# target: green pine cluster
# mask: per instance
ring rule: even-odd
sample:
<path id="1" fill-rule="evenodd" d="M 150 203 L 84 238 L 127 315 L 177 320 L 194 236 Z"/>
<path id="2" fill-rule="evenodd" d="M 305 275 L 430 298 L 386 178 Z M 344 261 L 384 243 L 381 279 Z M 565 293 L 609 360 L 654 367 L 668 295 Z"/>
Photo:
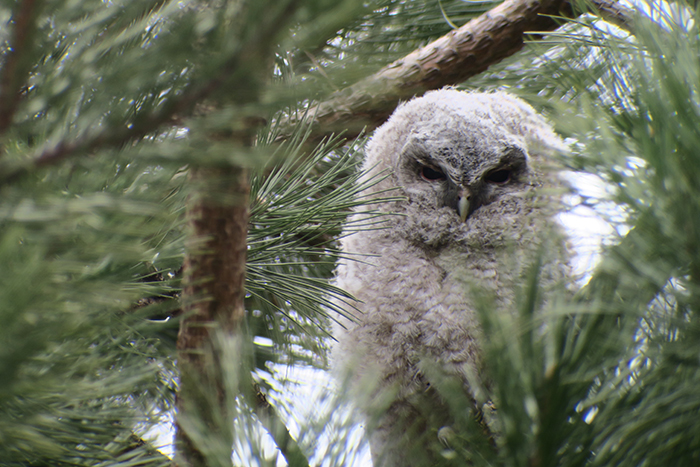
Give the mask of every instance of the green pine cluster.
<path id="1" fill-rule="evenodd" d="M 324 396 L 324 416 L 301 421 L 288 411 L 295 397 L 283 393 L 285 378 L 300 368 L 324 370 L 331 321 L 347 295 L 329 282 L 339 253 L 337 242 L 348 210 L 361 206 L 371 215 L 350 229 L 380 228 L 383 220 L 359 194 L 370 183 L 359 171 L 363 139 L 345 142 L 340 134 L 317 139 L 307 103 L 343 88 L 498 3 L 451 0 L 264 0 L 246 1 L 90 0 L 0 1 L 0 466 L 164 466 L 172 463 L 156 446 L 155 431 L 169 431 L 178 384 L 176 344 L 179 324 L 183 260 L 192 243 L 184 210 L 197 189 L 187 175 L 191 168 L 245 167 L 251 171 L 245 335 L 223 341 L 224 371 L 237 391 L 237 372 L 244 371 L 278 411 L 263 411 L 235 393 L 227 399 L 233 413 L 234 446 L 212 446 L 208 465 L 275 465 L 280 454 L 289 465 L 347 466 L 357 449 L 356 420 L 343 409 L 342 396 Z M 608 240 L 588 281 L 543 304 L 536 269 L 524 280 L 515 316 L 495 316 L 483 302 L 481 322 L 491 337 L 484 356 L 493 384 L 479 393 L 483 403 L 494 402 L 495 439 L 486 433 L 461 388 L 434 376 L 459 421 L 447 435 L 443 457 L 445 466 L 700 466 L 700 127 L 700 42 L 697 7 L 687 3 L 654 1 L 638 7 L 627 23 L 614 26 L 591 14 L 581 16 L 461 86 L 470 89 L 509 89 L 547 114 L 573 149 L 561 159 L 571 172 L 595 174 L 610 188 L 606 199 L 570 198 L 588 206 L 615 203 L 617 236 Z M 254 144 L 243 141 L 253 121 Z M 208 426 L 196 428 L 205 441 Z"/>

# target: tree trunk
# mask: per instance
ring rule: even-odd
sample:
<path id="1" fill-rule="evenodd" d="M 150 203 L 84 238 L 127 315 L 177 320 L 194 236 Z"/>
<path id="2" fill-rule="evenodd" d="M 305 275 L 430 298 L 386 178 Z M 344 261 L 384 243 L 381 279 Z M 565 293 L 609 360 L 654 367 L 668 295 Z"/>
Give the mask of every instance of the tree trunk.
<path id="1" fill-rule="evenodd" d="M 206 454 L 192 437 L 187 425 L 187 420 L 202 420 L 213 437 L 220 437 L 222 442 L 233 445 L 232 421 L 221 372 L 220 351 L 215 340 L 215 331 L 227 336 L 240 332 L 245 315 L 244 292 L 249 187 L 246 171 L 240 168 L 218 169 L 199 168 L 191 170 L 192 183 L 203 187 L 189 203 L 187 214 L 191 230 L 191 237 L 198 245 L 191 245 L 185 259 L 183 298 L 185 316 L 181 324 L 177 343 L 180 374 L 180 388 L 177 397 L 176 464 L 182 467 L 208 466 Z M 214 186 L 218 180 L 221 190 Z M 223 420 L 224 426 L 215 420 Z"/>

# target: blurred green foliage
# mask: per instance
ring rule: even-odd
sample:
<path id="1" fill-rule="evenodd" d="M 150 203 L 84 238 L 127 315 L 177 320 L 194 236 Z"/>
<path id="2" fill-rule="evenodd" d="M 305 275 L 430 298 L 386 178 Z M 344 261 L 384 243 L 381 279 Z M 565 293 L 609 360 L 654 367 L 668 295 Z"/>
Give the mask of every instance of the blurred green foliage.
<path id="1" fill-rule="evenodd" d="M 222 341 L 235 380 L 237 355 L 277 406 L 308 458 L 321 465 L 345 465 L 359 438 L 339 398 L 323 394 L 324 415 L 310 420 L 296 420 L 282 391 L 290 375 L 279 368 L 323 368 L 329 321 L 335 314 L 332 298 L 347 298 L 328 282 L 339 253 L 336 241 L 347 211 L 366 202 L 359 195 L 365 183 L 357 172 L 363 140 L 345 143 L 337 135 L 312 148 L 304 118 L 284 143 L 278 142 L 284 115 L 303 115 L 308 101 L 345 86 L 492 7 L 494 2 L 381 0 L 367 5 L 357 1 L 134 1 L 69 0 L 56 2 L 0 1 L 0 465 L 165 465 L 170 462 L 148 442 L 154 427 L 169 422 L 177 386 L 175 352 L 182 262 L 187 242 L 185 203 L 194 188 L 186 176 L 192 166 L 244 166 L 252 169 L 246 310 L 249 342 Z M 445 465 L 698 465 L 700 461 L 700 395 L 699 303 L 700 247 L 700 62 L 696 7 L 682 2 L 649 2 L 634 20 L 631 34 L 588 14 L 462 85 L 467 88 L 506 89 L 522 96 L 548 115 L 573 147 L 563 161 L 572 172 L 597 174 L 610 188 L 609 199 L 576 198 L 586 205 L 614 201 L 623 219 L 618 237 L 609 240 L 590 282 L 575 293 L 541 304 L 536 269 L 524 283 L 518 316 L 490 314 L 488 300 L 482 304 L 481 320 L 492 336 L 485 357 L 493 384 L 482 390 L 483 402 L 495 402 L 494 422 L 501 432 L 495 443 L 488 440 L 466 404 L 463 390 L 433 375 L 443 395 L 461 416 L 444 454 Z M 265 446 L 263 432 L 252 409 L 235 398 L 236 463 L 266 465 L 276 462 Z M 248 130 L 250 119 L 267 119 L 252 148 L 233 136 Z"/>

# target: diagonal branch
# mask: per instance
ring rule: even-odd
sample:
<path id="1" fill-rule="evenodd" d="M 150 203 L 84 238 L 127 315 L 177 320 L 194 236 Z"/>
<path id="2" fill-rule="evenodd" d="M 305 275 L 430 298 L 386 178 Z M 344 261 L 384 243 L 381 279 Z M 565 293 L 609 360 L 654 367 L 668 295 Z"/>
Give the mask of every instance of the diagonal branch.
<path id="1" fill-rule="evenodd" d="M 0 186 L 11 183 L 41 167 L 54 165 L 72 157 L 77 157 L 104 148 L 118 148 L 155 132 L 193 114 L 200 103 L 211 96 L 233 80 L 238 82 L 237 88 L 241 97 L 247 98 L 245 86 L 257 80 L 258 76 L 250 76 L 249 70 L 259 71 L 266 67 L 278 32 L 287 28 L 294 11 L 299 8 L 298 2 L 291 0 L 279 3 L 280 10 L 269 13 L 256 33 L 247 38 L 245 43 L 241 44 L 238 51 L 224 62 L 213 77 L 202 81 L 192 83 L 176 98 L 170 99 L 156 111 L 137 114 L 129 126 L 123 123 L 116 126 L 107 126 L 96 132 L 70 140 L 66 139 L 51 147 L 45 147 L 32 156 L 28 157 L 22 164 L 0 167 Z M 24 0 L 28 3 L 42 0 Z"/>
<path id="2" fill-rule="evenodd" d="M 329 134 L 342 132 L 348 139 L 357 136 L 363 129 L 370 130 L 386 120 L 400 100 L 423 94 L 425 91 L 458 84 L 484 71 L 494 64 L 514 54 L 523 47 L 525 37 L 538 40 L 546 32 L 555 30 L 564 18 L 574 15 L 575 11 L 570 0 L 507 0 L 501 4 L 425 46 L 388 65 L 376 73 L 347 88 L 333 93 L 328 99 L 311 109 L 310 114 L 315 115 L 314 139 L 319 139 Z M 598 10 L 598 14 L 615 23 L 630 28 L 632 14 L 615 0 L 593 0 L 593 8 Z"/>
<path id="3" fill-rule="evenodd" d="M 428 90 L 459 83 L 485 70 L 491 65 L 511 55 L 522 48 L 524 43 L 524 33 L 529 30 L 547 31 L 555 29 L 558 25 L 553 19 L 542 15 L 570 15 L 572 12 L 568 2 L 560 0 L 508 0 L 462 26 L 385 67 L 373 75 L 339 92 L 333 93 L 329 99 L 318 105 L 315 113 L 317 121 L 327 132 L 349 127 L 353 133 L 360 130 L 357 120 L 362 125 L 375 125 L 385 120 L 400 100 L 421 94 Z"/>
<path id="4" fill-rule="evenodd" d="M 238 61 L 233 59 L 229 64 L 222 69 L 219 75 L 198 86 L 192 85 L 178 98 L 168 102 L 156 112 L 137 116 L 132 126 L 107 127 L 95 134 L 72 140 L 63 140 L 56 145 L 42 150 L 21 165 L 5 169 L 0 176 L 0 186 L 10 183 L 35 169 L 56 164 L 70 157 L 84 154 L 101 148 L 120 147 L 131 141 L 137 140 L 173 122 L 173 117 L 189 115 L 198 103 L 218 89 L 232 71 L 236 69 Z"/>
<path id="5" fill-rule="evenodd" d="M 457 29 L 349 87 L 334 93 L 325 101 L 315 106 L 310 113 L 315 114 L 314 141 L 333 133 L 343 133 L 349 140 L 360 134 L 363 129 L 372 129 L 384 121 L 400 101 L 423 93 L 428 90 L 461 83 L 521 49 L 528 31 L 538 31 L 528 36 L 535 39 L 558 27 L 562 16 L 572 16 L 574 11 L 569 0 L 508 0 Z M 19 166 L 3 168 L 0 174 L 0 187 L 43 166 L 52 165 L 100 148 L 117 147 L 144 136 L 172 123 L 174 117 L 188 116 L 196 104 L 219 88 L 236 69 L 241 57 L 234 57 L 221 71 L 220 75 L 194 89 L 194 86 L 157 113 L 143 116 L 140 122 L 128 128 L 105 128 L 100 133 L 70 141 L 63 141 L 53 147 L 44 149 Z M 591 0 L 600 16 L 631 30 L 631 12 L 615 0 Z M 25 0 L 24 4 L 29 5 L 41 0 Z M 253 45 L 252 49 L 258 51 L 260 47 Z"/>

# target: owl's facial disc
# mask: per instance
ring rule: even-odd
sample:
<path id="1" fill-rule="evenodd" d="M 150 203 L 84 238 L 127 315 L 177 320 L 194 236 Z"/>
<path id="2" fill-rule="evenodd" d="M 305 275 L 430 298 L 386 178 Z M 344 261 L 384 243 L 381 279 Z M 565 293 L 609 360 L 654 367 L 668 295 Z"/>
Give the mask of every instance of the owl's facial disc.
<path id="1" fill-rule="evenodd" d="M 478 208 L 493 201 L 517 188 L 521 183 L 527 169 L 525 153 L 519 150 L 509 150 L 500 160 L 498 165 L 484 168 L 481 176 L 470 180 L 467 172 L 462 179 L 462 183 L 456 183 L 452 177 L 448 177 L 443 199 L 443 205 L 453 208 L 462 222 L 466 221 Z"/>
<path id="2" fill-rule="evenodd" d="M 515 143 L 510 145 L 476 148 L 466 143 L 456 148 L 445 146 L 443 139 L 433 140 L 417 135 L 412 135 L 404 145 L 399 155 L 397 171 L 398 179 L 408 193 L 419 198 L 432 199 L 437 208 L 447 207 L 451 209 L 463 224 L 478 208 L 521 190 L 528 170 L 526 152 Z"/>

